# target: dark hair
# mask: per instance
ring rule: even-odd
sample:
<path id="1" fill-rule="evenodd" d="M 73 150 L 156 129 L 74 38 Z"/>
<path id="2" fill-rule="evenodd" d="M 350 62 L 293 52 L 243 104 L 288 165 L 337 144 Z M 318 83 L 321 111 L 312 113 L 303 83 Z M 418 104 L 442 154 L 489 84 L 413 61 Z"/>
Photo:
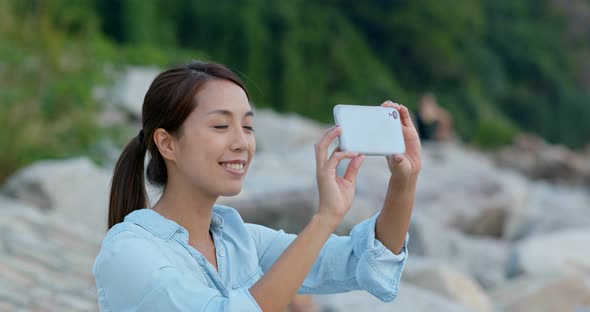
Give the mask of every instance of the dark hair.
<path id="1" fill-rule="evenodd" d="M 172 68 L 161 73 L 155 78 L 145 96 L 142 109 L 142 127 L 140 135 L 131 139 L 116 163 L 112 180 L 109 206 L 108 229 L 123 221 L 126 215 L 135 210 L 147 207 L 147 196 L 144 183 L 144 160 L 147 150 L 151 156 L 147 169 L 147 179 L 150 184 L 161 187 L 165 186 L 167 182 L 167 169 L 163 158 L 153 140 L 153 135 L 156 129 L 161 128 L 174 135 L 181 135 L 180 130 L 183 123 L 198 104 L 194 98 L 201 87 L 208 81 L 214 79 L 225 79 L 233 82 L 244 90 L 249 100 L 248 93 L 244 84 L 236 74 L 221 64 L 194 61 L 186 66 Z"/>

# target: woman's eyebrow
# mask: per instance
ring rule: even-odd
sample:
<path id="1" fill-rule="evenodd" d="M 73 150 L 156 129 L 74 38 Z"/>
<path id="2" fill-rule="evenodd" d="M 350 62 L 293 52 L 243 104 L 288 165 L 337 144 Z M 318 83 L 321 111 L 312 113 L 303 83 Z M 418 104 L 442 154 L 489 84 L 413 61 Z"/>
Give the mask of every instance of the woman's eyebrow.
<path id="1" fill-rule="evenodd" d="M 232 111 L 220 109 L 221 110 L 214 110 L 207 113 L 207 115 L 217 114 L 221 114 L 227 116 L 233 116 L 233 112 Z M 254 115 L 253 111 L 249 110 L 251 111 L 247 111 L 244 115 L 244 117 L 251 116 L 253 117 Z"/>

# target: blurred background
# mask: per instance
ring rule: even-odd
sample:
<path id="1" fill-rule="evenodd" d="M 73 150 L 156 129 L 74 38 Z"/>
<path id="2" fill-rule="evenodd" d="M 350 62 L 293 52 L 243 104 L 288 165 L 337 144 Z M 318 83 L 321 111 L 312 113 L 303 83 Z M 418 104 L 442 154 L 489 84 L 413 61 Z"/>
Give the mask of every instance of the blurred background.
<path id="1" fill-rule="evenodd" d="M 219 200 L 238 209 L 247 221 L 296 232 L 303 227 L 317 205 L 313 145 L 325 128 L 333 124 L 332 107 L 338 103 L 377 105 L 389 99 L 409 107 L 422 136 L 424 160 L 410 232 L 410 254 L 397 300 L 384 304 L 362 292 L 303 298 L 298 311 L 590 311 L 590 0 L 454 0 L 293 1 L 87 0 L 0 0 L 0 311 L 94 311 L 98 309 L 91 267 L 106 229 L 107 200 L 112 169 L 123 147 L 140 131 L 142 98 L 154 77 L 165 68 L 198 60 L 221 62 L 239 74 L 248 87 L 256 114 L 257 154 L 240 195 Z M 339 230 L 340 235 L 381 208 L 389 175 L 383 158 L 370 157 L 361 169 L 354 206 Z M 159 190 L 150 189 L 154 201 Z"/>

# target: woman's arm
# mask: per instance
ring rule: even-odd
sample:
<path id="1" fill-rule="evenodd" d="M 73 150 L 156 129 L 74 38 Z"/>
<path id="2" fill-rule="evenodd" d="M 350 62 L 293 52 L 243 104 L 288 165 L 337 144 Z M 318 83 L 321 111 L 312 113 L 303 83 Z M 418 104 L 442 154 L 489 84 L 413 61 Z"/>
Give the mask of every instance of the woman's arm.
<path id="1" fill-rule="evenodd" d="M 395 254 L 399 254 L 401 252 L 409 227 L 415 194 L 417 177 L 403 181 L 397 181 L 391 177 L 388 187 L 383 207 L 380 214 L 377 219 L 376 226 L 376 238 L 386 247 Z"/>
<path id="2" fill-rule="evenodd" d="M 403 134 L 406 148 L 405 155 L 399 154 L 386 157 L 392 175 L 390 179 L 384 204 L 376 223 L 376 238 L 391 251 L 397 255 L 402 249 L 409 226 L 415 196 L 418 174 L 421 167 L 421 149 L 419 137 L 410 117 L 410 113 L 406 107 L 389 101 L 382 104 L 382 106 L 392 107 L 396 109 L 400 112 Z"/>
<path id="3" fill-rule="evenodd" d="M 325 243 L 351 206 L 354 195 L 355 180 L 364 156 L 335 150 L 330 159 L 326 160 L 328 145 L 342 132 L 338 126 L 328 130 L 316 147 L 316 162 L 318 186 L 320 197 L 320 208 L 311 221 L 259 281 L 250 288 L 250 292 L 264 311 L 281 311 L 296 293 L 311 269 Z M 403 250 L 414 200 L 417 178 L 421 166 L 419 138 L 410 118 L 409 111 L 403 106 L 388 101 L 382 105 L 396 108 L 400 113 L 407 154 L 387 156 L 387 160 L 392 174 L 383 208 L 375 223 L 375 237 L 388 249 L 393 253 L 398 254 Z M 343 158 L 353 158 L 343 177 L 336 176 L 336 166 Z M 398 280 L 401 272 L 394 267 L 388 280 Z M 388 294 L 384 298 L 392 299 L 394 295 Z M 396 257 L 391 255 L 389 261 Z M 395 259 L 403 263 L 403 259 Z M 371 262 L 375 260 L 364 260 Z"/>
<path id="4" fill-rule="evenodd" d="M 334 222 L 316 215 L 266 273 L 249 290 L 263 311 L 283 311 L 291 299 L 297 292 L 318 256 L 321 249 L 328 238 L 335 229 Z"/>
<path id="5" fill-rule="evenodd" d="M 282 311 L 293 297 L 310 271 L 322 248 L 351 206 L 354 195 L 355 179 L 364 157 L 356 153 L 342 152 L 337 149 L 327 158 L 329 144 L 341 133 L 340 127 L 336 126 L 326 131 L 320 142 L 315 145 L 316 159 L 316 170 L 320 202 L 319 208 L 316 214 L 298 236 L 259 281 L 250 288 L 251 293 L 263 311 Z M 344 177 L 336 177 L 336 167 L 343 158 L 352 158 Z"/>

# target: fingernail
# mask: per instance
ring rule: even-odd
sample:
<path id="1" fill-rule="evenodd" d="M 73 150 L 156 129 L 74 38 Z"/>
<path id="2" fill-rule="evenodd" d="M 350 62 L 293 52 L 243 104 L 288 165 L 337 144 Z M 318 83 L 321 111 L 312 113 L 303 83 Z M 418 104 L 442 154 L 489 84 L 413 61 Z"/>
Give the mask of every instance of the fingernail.
<path id="1" fill-rule="evenodd" d="M 401 154 L 395 154 L 393 157 L 395 161 L 400 162 L 403 160 L 403 155 Z"/>

